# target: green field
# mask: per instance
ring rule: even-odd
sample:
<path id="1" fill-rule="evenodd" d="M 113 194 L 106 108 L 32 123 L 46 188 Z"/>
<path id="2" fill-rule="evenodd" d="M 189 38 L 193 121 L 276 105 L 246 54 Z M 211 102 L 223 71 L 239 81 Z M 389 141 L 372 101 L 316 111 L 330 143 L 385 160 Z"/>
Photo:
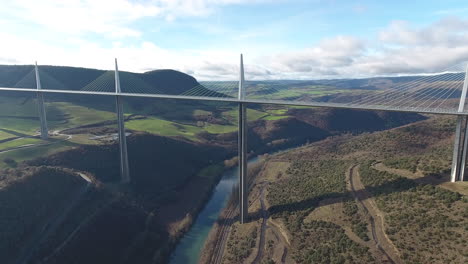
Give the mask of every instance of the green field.
<path id="1" fill-rule="evenodd" d="M 146 132 L 158 135 L 172 137 L 181 137 L 194 141 L 202 140 L 196 135 L 205 131 L 211 134 L 219 134 L 236 132 L 238 128 L 238 105 L 207 102 L 199 105 L 186 104 L 182 102 L 175 108 L 173 104 L 160 100 L 149 100 L 145 102 L 131 104 L 127 101 L 125 105 L 125 116 L 135 115 L 132 120 L 126 122 L 126 128 L 130 130 Z M 107 105 L 94 108 L 91 102 L 76 102 L 50 101 L 45 103 L 49 129 L 51 131 L 81 127 L 85 125 L 97 124 L 111 120 L 116 120 L 116 114 L 112 110 L 108 111 L 101 109 L 114 109 Z M 0 127 L 4 130 L 0 130 L 0 140 L 20 136 L 28 136 L 37 134 L 39 130 L 39 119 L 37 115 L 37 108 L 35 97 L 0 97 Z M 75 134 L 70 142 L 62 142 L 44 146 L 31 147 L 7 152 L 0 155 L 0 167 L 7 165 L 2 162 L 5 157 L 10 157 L 18 162 L 44 156 L 76 145 L 89 144 L 102 144 L 100 140 L 89 140 L 93 133 L 85 131 L 80 134 Z M 287 118 L 288 107 L 277 107 L 273 109 L 264 108 L 247 109 L 247 121 L 264 120 L 276 120 Z M 30 144 L 42 144 L 42 140 L 34 138 L 24 138 L 0 143 L 0 151 Z M 116 125 L 107 124 L 101 127 L 111 127 Z"/>
<path id="2" fill-rule="evenodd" d="M 43 156 L 47 156 L 70 148 L 76 144 L 65 141 L 54 144 L 38 146 L 10 151 L 5 153 L 0 153 L 0 169 L 8 167 L 4 160 L 4 159 L 9 158 L 14 160 L 17 162 L 34 159 Z"/>
<path id="3" fill-rule="evenodd" d="M 37 144 L 43 142 L 42 140 L 35 138 L 23 138 L 21 139 L 13 140 L 2 143 L 0 143 L 0 151 L 2 150 L 9 149 L 26 145 L 33 144 Z"/>
<path id="4" fill-rule="evenodd" d="M 295 98 L 305 96 L 317 97 L 335 94 L 342 93 L 349 93 L 350 90 L 339 89 L 335 87 L 331 86 L 318 85 L 298 86 L 293 86 L 283 87 L 279 88 L 274 86 L 271 88 L 267 85 L 263 84 L 259 84 L 254 87 L 250 88 L 250 91 L 253 91 L 253 95 L 249 96 L 253 99 L 280 99 Z M 268 89 L 272 89 L 272 92 L 265 94 L 264 91 L 270 90 Z"/>
<path id="5" fill-rule="evenodd" d="M 269 113 L 253 109 L 251 109 L 247 108 L 247 120 L 250 121 L 254 121 L 265 117 L 269 115 Z M 237 107 L 231 110 L 225 111 L 222 114 L 223 117 L 228 120 L 233 124 L 237 124 L 238 120 L 238 111 Z"/>
<path id="6" fill-rule="evenodd" d="M 200 116 L 211 115 L 212 113 L 212 112 L 204 110 L 197 109 L 195 110 L 194 110 L 192 115 L 195 117 Z"/>
<path id="7" fill-rule="evenodd" d="M 9 97 L 0 97 L 0 110 L 1 116 L 20 117 L 37 117 L 37 107 L 35 101 L 32 97 L 13 97 L 7 96 Z"/>
<path id="8" fill-rule="evenodd" d="M 225 133 L 236 132 L 238 128 L 238 126 L 236 125 L 225 125 L 211 124 L 207 124 L 202 128 L 206 131 L 212 134 L 221 134 Z"/>
<path id="9" fill-rule="evenodd" d="M 142 131 L 146 132 L 160 135 L 165 136 L 181 136 L 187 138 L 191 140 L 196 140 L 196 134 L 202 131 L 202 129 L 198 127 L 189 125 L 181 124 L 153 117 L 148 118 L 139 120 L 132 120 L 125 123 L 126 128 L 133 130 Z"/>
<path id="10" fill-rule="evenodd" d="M 267 116 L 266 116 L 261 119 L 268 120 L 278 120 L 283 119 L 289 117 L 287 116 L 280 116 L 282 115 L 278 116 L 271 115 Z"/>
<path id="11" fill-rule="evenodd" d="M 34 135 L 39 129 L 39 120 L 35 120 L 19 118 L 11 117 L 0 117 L 0 128 L 5 129 L 11 130 L 13 132 L 18 133 L 24 135 Z"/>
<path id="12" fill-rule="evenodd" d="M 97 123 L 109 120 L 116 120 L 116 114 L 112 112 L 104 111 L 95 109 L 66 102 L 54 102 L 47 105 L 49 115 L 49 108 L 52 111 L 56 111 L 61 113 L 61 117 L 49 122 L 50 129 L 63 129 Z"/>
<path id="13" fill-rule="evenodd" d="M 0 140 L 3 140 L 15 137 L 15 135 L 5 132 L 1 130 L 0 131 Z"/>

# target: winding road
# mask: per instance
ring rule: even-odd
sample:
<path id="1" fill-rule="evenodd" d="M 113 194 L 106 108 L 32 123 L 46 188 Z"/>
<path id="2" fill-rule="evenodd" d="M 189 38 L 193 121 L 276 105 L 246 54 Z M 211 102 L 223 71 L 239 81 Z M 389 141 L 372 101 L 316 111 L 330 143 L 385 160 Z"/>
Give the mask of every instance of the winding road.
<path id="1" fill-rule="evenodd" d="M 377 248 L 387 259 L 384 263 L 389 263 L 398 264 L 402 263 L 399 257 L 398 251 L 393 244 L 384 231 L 385 229 L 383 215 L 377 207 L 371 196 L 365 188 L 360 179 L 358 171 L 358 165 L 353 165 L 349 170 L 349 178 L 350 186 L 352 194 L 355 199 L 361 206 L 365 212 L 369 217 L 370 222 L 371 226 L 371 238 Z"/>
<path id="2" fill-rule="evenodd" d="M 65 138 L 60 140 L 39 144 L 26 144 L 21 146 L 0 150 L 0 154 L 9 152 L 21 149 L 30 148 L 34 147 L 50 145 L 65 141 L 67 141 L 73 138 L 73 136 L 72 135 L 64 134 L 59 133 L 61 132 L 56 132 L 55 135 L 60 136 L 64 136 Z M 37 136 L 20 137 L 12 139 L 11 141 L 13 141 L 28 138 L 39 138 L 38 134 Z M 9 141 L 4 141 L 7 142 Z"/>
<path id="3" fill-rule="evenodd" d="M 251 263 L 255 264 L 259 264 L 262 259 L 264 253 L 265 243 L 265 234 L 267 226 L 267 222 L 269 215 L 265 205 L 264 199 L 265 199 L 264 195 L 264 191 L 266 187 L 266 183 L 263 183 L 261 189 L 259 197 L 260 204 L 261 206 L 261 212 L 262 220 L 260 232 L 260 237 L 257 254 L 253 262 Z"/>

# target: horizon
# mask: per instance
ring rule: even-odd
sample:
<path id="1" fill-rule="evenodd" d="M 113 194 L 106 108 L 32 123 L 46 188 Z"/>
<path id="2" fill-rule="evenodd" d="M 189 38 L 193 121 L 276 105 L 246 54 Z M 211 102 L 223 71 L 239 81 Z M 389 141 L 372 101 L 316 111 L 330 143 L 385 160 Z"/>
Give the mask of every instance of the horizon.
<path id="1" fill-rule="evenodd" d="M 350 77 L 338 76 L 335 78 L 320 78 L 312 79 L 314 78 L 302 79 L 250 79 L 246 78 L 245 81 L 260 82 L 267 82 L 290 81 L 304 82 L 313 81 L 330 81 L 370 79 L 387 78 L 394 78 L 417 77 L 423 77 L 440 75 L 449 74 L 455 74 L 464 73 L 468 71 L 468 60 L 439 71 L 434 72 L 408 73 L 394 74 L 382 75 L 368 76 Z M 211 79 L 203 80 L 205 79 L 200 79 L 195 76 L 179 70 L 170 68 L 163 68 L 155 69 L 143 72 L 132 71 L 124 70 L 120 70 L 120 63 L 119 66 L 119 72 L 127 72 L 132 73 L 143 74 L 155 71 L 160 71 L 169 70 L 178 71 L 186 74 L 194 78 L 199 82 L 237 82 L 238 80 L 238 76 L 232 77 L 237 79 Z M 113 71 L 115 69 L 95 68 L 80 66 L 56 65 L 50 65 L 46 64 L 44 65 L 36 64 L 40 68 L 41 66 L 50 67 L 63 67 L 78 68 L 94 70 L 109 71 Z M 27 66 L 34 67 L 35 64 L 0 64 L 0 66 Z"/>

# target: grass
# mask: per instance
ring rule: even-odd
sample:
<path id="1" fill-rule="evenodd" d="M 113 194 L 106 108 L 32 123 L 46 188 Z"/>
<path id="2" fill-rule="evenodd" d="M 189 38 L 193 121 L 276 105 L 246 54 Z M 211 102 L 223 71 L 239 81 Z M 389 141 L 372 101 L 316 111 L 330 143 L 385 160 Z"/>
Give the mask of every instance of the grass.
<path id="1" fill-rule="evenodd" d="M 64 142 L 59 142 L 55 144 L 39 146 L 28 148 L 15 150 L 8 152 L 4 153 L 0 153 L 0 169 L 8 167 L 3 161 L 6 158 L 10 158 L 16 161 L 16 162 L 20 162 L 37 158 L 43 156 L 47 156 L 70 148 L 74 146 L 74 144 L 66 141 L 62 141 Z"/>
<path id="2" fill-rule="evenodd" d="M 251 97 L 254 99 L 278 99 L 293 98 L 300 97 L 306 95 L 317 97 L 334 94 L 351 92 L 353 90 L 348 90 L 338 89 L 334 87 L 329 86 L 317 85 L 313 85 L 297 87 L 291 86 L 287 88 L 281 88 L 273 93 L 267 94 L 262 94 L 262 90 L 268 89 L 268 87 L 263 87 L 265 86 L 261 85 L 257 88 L 258 92 Z"/>
<path id="3" fill-rule="evenodd" d="M 309 109 L 316 108 L 318 107 L 305 106 L 295 105 L 297 106 L 293 105 L 292 105 L 287 107 L 290 107 L 288 108 L 303 109 Z"/>
<path id="4" fill-rule="evenodd" d="M 37 106 L 32 97 L 0 97 L 0 127 L 6 129 L 16 132 L 31 135 L 35 133 L 40 128 L 39 120 L 37 114 Z M 48 123 L 50 129 L 62 129 L 100 122 L 107 120 L 116 119 L 115 113 L 111 112 L 98 110 L 87 107 L 77 105 L 67 102 L 51 102 L 46 104 Z M 0 134 L 0 139 L 2 139 L 2 134 Z"/>
<path id="5" fill-rule="evenodd" d="M 0 130 L 0 140 L 3 140 L 8 139 L 16 136 L 11 134 Z"/>
<path id="6" fill-rule="evenodd" d="M 248 121 L 255 121 L 265 117 L 269 115 L 269 113 L 253 109 L 251 109 L 247 108 L 247 117 Z M 222 116 L 233 123 L 237 123 L 238 119 L 238 111 L 237 107 L 233 109 L 228 111 L 224 111 L 222 114 Z"/>
<path id="7" fill-rule="evenodd" d="M 204 110 L 197 109 L 193 111 L 193 115 L 194 117 L 199 116 L 211 115 L 212 113 L 212 112 Z"/>
<path id="8" fill-rule="evenodd" d="M 202 126 L 189 125 L 165 120 L 166 119 L 172 120 L 171 115 L 177 115 L 184 116 L 181 112 L 190 111 L 192 117 L 214 114 L 213 112 L 202 109 L 195 109 L 190 105 L 182 105 L 182 109 L 178 109 L 175 113 L 169 114 L 163 114 L 164 118 L 152 116 L 143 120 L 132 120 L 126 123 L 128 128 L 134 130 L 147 132 L 164 136 L 181 136 L 191 140 L 197 140 L 196 134 L 205 131 L 209 133 L 216 134 L 235 132 L 237 128 L 238 111 L 237 107 L 228 106 L 221 110 L 221 116 L 230 122 L 230 124 L 224 125 L 206 123 Z M 89 107 L 76 104 L 69 102 L 50 102 L 46 104 L 49 130 L 59 130 L 93 124 L 116 119 L 115 113 L 111 111 L 99 110 Z M 37 115 L 37 108 L 34 97 L 24 97 L 10 98 L 0 97 L 0 109 L 5 116 L 4 118 L 0 118 L 0 127 L 16 132 L 28 135 L 32 135 L 38 132 L 39 126 L 39 121 Z M 248 121 L 253 121 L 261 119 L 270 120 L 278 120 L 286 117 L 287 108 L 264 111 L 252 109 L 247 109 L 247 115 Z M 149 105 L 144 105 L 138 112 L 142 112 L 147 115 L 154 111 L 153 106 Z M 127 114 L 136 113 L 135 109 L 128 108 L 127 104 L 126 109 Z M 9 133 L 5 132 L 0 135 L 0 140 L 4 138 L 10 137 Z M 157 110 L 166 110 L 167 105 L 161 104 L 162 109 Z M 93 142 L 86 141 L 86 144 L 92 144 Z M 84 143 L 82 139 L 79 143 Z"/>
<path id="9" fill-rule="evenodd" d="M 82 145 L 95 145 L 102 144 L 102 142 L 103 141 L 90 139 L 90 137 L 91 137 L 95 136 L 91 134 L 75 134 L 69 141 L 73 143 L 79 144 Z"/>
<path id="10" fill-rule="evenodd" d="M 0 127 L 6 129 L 11 130 L 15 132 L 31 135 L 35 133 L 39 128 L 39 120 L 37 110 L 37 105 L 33 96 L 28 96 L 18 97 L 8 96 L 6 97 L 0 97 Z M 47 114 L 50 119 L 56 119 L 60 112 L 55 109 L 48 109 Z"/>
<path id="11" fill-rule="evenodd" d="M 19 139 L 6 142 L 2 143 L 0 143 L 0 150 L 10 149 L 13 148 L 31 144 L 36 144 L 44 141 L 41 140 L 36 138 L 21 138 L 23 139 Z"/>
<path id="12" fill-rule="evenodd" d="M 212 124 L 208 124 L 203 127 L 203 129 L 206 131 L 213 134 L 220 134 L 225 133 L 236 132 L 238 128 L 236 125 L 224 125 Z"/>
<path id="13" fill-rule="evenodd" d="M 154 117 L 150 117 L 145 119 L 126 121 L 126 128 L 138 131 L 142 131 L 154 134 L 165 136 L 181 136 L 194 141 L 198 140 L 196 134 L 205 131 L 213 134 L 228 133 L 237 131 L 237 125 L 228 125 L 208 124 L 202 127 L 195 126 L 183 124 L 178 123 L 165 120 Z"/>
<path id="14" fill-rule="evenodd" d="M 14 97 L 10 96 L 6 97 L 2 96 L 0 99 L 0 112 L 2 116 L 7 116 L 30 117 L 37 117 L 37 107 L 35 101 L 32 96 L 20 97 Z"/>
<path id="15" fill-rule="evenodd" d="M 35 120 L 19 118 L 11 117 L 1 117 L 0 120 L 0 127 L 6 129 L 19 133 L 27 135 L 33 135 L 38 129 L 39 131 L 39 120 Z"/>
<path id="16" fill-rule="evenodd" d="M 288 117 L 290 116 L 284 115 L 280 116 L 268 115 L 270 116 L 266 116 L 261 119 L 268 120 L 278 120 L 283 119 Z"/>
<path id="17" fill-rule="evenodd" d="M 116 114 L 112 112 L 104 111 L 82 106 L 66 102 L 53 102 L 48 105 L 48 108 L 56 109 L 57 111 L 61 112 L 63 116 L 58 120 L 62 122 L 50 122 L 51 129 L 62 129 L 85 125 L 90 124 L 97 123 L 109 120 L 116 120 Z"/>
<path id="18" fill-rule="evenodd" d="M 202 127 L 177 123 L 159 118 L 155 117 L 149 117 L 145 119 L 126 121 L 126 127 L 133 130 L 140 131 L 166 136 L 181 136 L 191 140 L 198 140 L 196 134 L 205 131 L 209 133 L 216 134 L 228 133 L 237 131 L 238 108 L 222 111 L 221 116 L 230 121 L 230 125 L 223 125 L 207 123 Z M 247 113 L 248 121 L 253 121 L 261 119 L 270 120 L 280 120 L 289 116 L 283 114 L 287 113 L 287 109 L 282 109 L 270 110 L 266 112 L 253 109 L 247 109 Z M 211 114 L 211 112 L 198 109 L 193 111 L 193 115 L 206 115 Z"/>
<path id="19" fill-rule="evenodd" d="M 181 136 L 191 140 L 197 140 L 196 134 L 202 131 L 202 128 L 197 127 L 183 124 L 180 124 L 165 120 L 154 117 L 150 117 L 146 119 L 136 120 L 132 120 L 125 123 L 126 127 L 133 130 L 142 131 L 154 134 L 165 136 Z"/>
<path id="20" fill-rule="evenodd" d="M 272 115 L 286 115 L 288 111 L 288 108 L 283 108 L 279 109 L 272 109 L 266 110 L 266 112 Z"/>

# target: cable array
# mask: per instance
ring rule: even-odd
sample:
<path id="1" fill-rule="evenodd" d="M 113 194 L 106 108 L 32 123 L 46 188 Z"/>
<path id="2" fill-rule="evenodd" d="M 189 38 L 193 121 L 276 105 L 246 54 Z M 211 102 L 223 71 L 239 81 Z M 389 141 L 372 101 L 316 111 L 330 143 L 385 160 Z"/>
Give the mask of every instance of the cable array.
<path id="1" fill-rule="evenodd" d="M 115 92 L 115 73 L 112 71 L 107 71 L 101 75 L 82 88 L 81 90 L 85 91 L 106 92 Z"/>
<path id="2" fill-rule="evenodd" d="M 15 88 L 27 88 L 34 89 L 36 88 L 36 84 L 35 73 L 34 69 L 33 69 L 28 73 L 14 85 L 12 86 Z"/>
<path id="3" fill-rule="evenodd" d="M 367 94 L 363 94 L 361 88 L 373 83 L 367 79 L 359 80 L 342 79 L 332 80 L 320 80 L 298 81 L 285 80 L 273 81 L 244 81 L 244 88 L 246 92 L 246 98 L 267 103 L 296 102 L 302 105 L 311 105 L 336 106 L 369 109 L 422 111 L 427 112 L 453 113 L 457 111 L 465 79 L 465 64 L 460 63 L 441 72 L 422 76 L 407 76 L 399 78 L 388 78 L 392 83 L 386 87 L 381 86 L 376 90 L 371 91 Z M 237 98 L 239 91 L 239 81 L 204 81 L 193 87 L 179 87 L 172 89 L 168 87 L 155 87 L 152 80 L 139 74 L 120 71 L 119 76 L 122 93 L 135 94 L 149 94 L 172 95 L 192 97 Z M 115 71 L 106 71 L 80 89 L 81 84 L 77 84 L 73 89 L 80 91 L 97 92 L 115 92 Z M 68 90 L 65 85 L 46 72 L 39 70 L 43 89 L 56 90 Z M 333 91 L 358 88 L 362 93 L 350 93 L 347 99 L 347 93 L 340 93 L 341 102 L 324 100 L 324 96 L 319 91 L 327 95 L 328 87 Z M 36 88 L 34 68 L 15 84 L 13 88 Z"/>
<path id="4" fill-rule="evenodd" d="M 374 93 L 370 95 L 362 97 L 348 104 L 355 105 L 376 106 L 398 110 L 411 108 L 429 110 L 433 109 L 441 110 L 442 107 L 447 110 L 456 107 L 453 105 L 446 107 L 446 103 L 456 95 L 461 93 L 465 77 L 464 66 L 467 64 L 459 64 L 444 70 L 444 71 L 438 74 L 433 74 L 416 78 L 410 81 L 395 85 L 383 91 Z"/>
<path id="5" fill-rule="evenodd" d="M 238 97 L 239 81 L 206 81 L 204 82 L 200 82 L 199 86 L 193 88 L 182 95 L 194 96 L 211 97 L 219 97 L 223 98 L 232 97 Z"/>

